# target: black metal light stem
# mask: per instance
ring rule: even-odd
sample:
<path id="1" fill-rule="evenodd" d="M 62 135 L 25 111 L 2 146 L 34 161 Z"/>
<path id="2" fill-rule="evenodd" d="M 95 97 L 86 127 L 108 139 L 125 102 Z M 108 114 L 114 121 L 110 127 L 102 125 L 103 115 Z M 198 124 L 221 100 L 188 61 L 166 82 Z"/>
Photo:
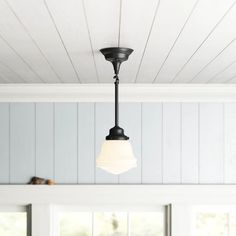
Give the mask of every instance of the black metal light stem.
<path id="1" fill-rule="evenodd" d="M 115 86 L 115 126 L 119 126 L 119 80 L 118 75 L 116 75 L 114 76 L 115 82 L 114 81 Z"/>
<path id="2" fill-rule="evenodd" d="M 118 76 L 120 68 L 121 63 L 127 60 L 128 60 L 129 55 L 134 51 L 132 49 L 128 48 L 113 47 L 111 48 L 105 48 L 100 50 L 103 55 L 104 55 L 106 60 L 111 62 L 113 66 L 115 75 L 113 78 L 115 79 L 114 85 L 115 83 L 115 126 L 110 129 L 108 134 L 110 135 L 106 136 L 106 140 L 128 140 L 129 138 L 124 134 L 124 130 L 120 127 L 119 126 L 119 78 Z"/>

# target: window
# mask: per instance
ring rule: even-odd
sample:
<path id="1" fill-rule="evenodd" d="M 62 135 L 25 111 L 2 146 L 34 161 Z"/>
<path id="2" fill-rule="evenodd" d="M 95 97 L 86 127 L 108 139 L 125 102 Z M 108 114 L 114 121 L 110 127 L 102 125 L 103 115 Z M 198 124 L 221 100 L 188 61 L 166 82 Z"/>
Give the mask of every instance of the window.
<path id="1" fill-rule="evenodd" d="M 0 236 L 20 236 L 24 235 L 61 236 L 120 236 L 124 235 L 129 236 L 170 236 L 171 234 L 175 236 L 236 236 L 236 185 L 212 186 L 208 185 L 200 186 L 184 185 L 180 186 L 172 185 L 113 185 L 74 185 L 36 186 L 14 186 L 0 186 L 0 203 L 1 223 L 4 218 L 4 230 L 14 230 L 9 232 L 0 232 Z M 31 204 L 28 218 L 25 210 L 9 209 L 9 204 L 22 204 L 26 205 Z M 10 221 L 6 213 L 23 213 L 19 219 L 17 214 Z M 26 231 L 26 220 L 31 231 Z M 206 204 L 201 207 L 200 204 Z"/>
<path id="2" fill-rule="evenodd" d="M 193 231 L 194 231 L 193 235 L 196 236 L 235 236 L 236 234 L 236 207 L 234 206 L 212 206 L 208 207 L 207 206 L 203 207 L 198 207 L 194 209 L 194 227 Z"/>
<path id="3" fill-rule="evenodd" d="M 62 236 L 122 236 L 141 236 L 145 235 L 152 236 L 164 236 L 164 211 L 160 211 L 150 212 L 142 211 L 136 212 L 134 211 L 130 212 L 108 211 L 97 211 L 93 212 L 59 212 L 59 235 Z"/>
<path id="4" fill-rule="evenodd" d="M 27 234 L 27 213 L 25 208 L 11 207 L 10 208 L 0 209 L 0 235 L 7 236 L 11 236 L 15 235 L 20 236 L 26 236 Z"/>

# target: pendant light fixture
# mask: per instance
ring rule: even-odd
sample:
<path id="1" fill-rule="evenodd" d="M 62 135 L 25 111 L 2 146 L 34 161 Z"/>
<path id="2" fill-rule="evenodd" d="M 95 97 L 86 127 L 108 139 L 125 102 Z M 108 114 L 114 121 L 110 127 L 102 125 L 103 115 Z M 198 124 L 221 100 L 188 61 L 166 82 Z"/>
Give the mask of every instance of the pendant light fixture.
<path id="1" fill-rule="evenodd" d="M 113 47 L 111 48 L 105 48 L 100 50 L 103 55 L 104 55 L 106 60 L 111 62 L 113 66 L 114 70 L 114 74 L 115 94 L 115 126 L 109 130 L 109 134 L 106 139 L 102 145 L 100 154 L 96 162 L 97 166 L 98 167 L 108 172 L 116 175 L 121 174 L 137 166 L 137 162 L 134 156 L 133 150 L 128 137 L 124 134 L 124 130 L 119 126 L 119 98 L 118 94 L 119 78 L 118 76 L 121 63 L 127 60 L 129 56 L 134 50 L 127 48 Z"/>

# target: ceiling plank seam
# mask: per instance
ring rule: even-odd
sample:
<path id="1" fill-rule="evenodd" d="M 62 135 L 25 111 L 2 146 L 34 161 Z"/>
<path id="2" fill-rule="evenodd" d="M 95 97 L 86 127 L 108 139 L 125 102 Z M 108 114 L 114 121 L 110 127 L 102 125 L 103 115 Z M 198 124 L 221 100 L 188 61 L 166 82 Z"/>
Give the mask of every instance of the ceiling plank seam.
<path id="1" fill-rule="evenodd" d="M 65 51 L 72 66 L 77 78 L 79 83 L 81 83 L 81 81 L 77 70 L 76 69 L 72 59 L 69 53 L 62 37 L 60 33 L 54 18 L 50 10 L 46 1 L 47 0 L 44 0 L 44 4 L 46 9 L 53 24 L 56 30 L 60 40 Z"/>
<path id="2" fill-rule="evenodd" d="M 88 21 L 87 13 L 85 5 L 84 0 L 82 0 L 82 3 L 84 15 L 87 29 L 89 39 L 90 43 L 91 51 L 93 59 L 93 61 L 95 69 L 97 82 L 100 82 L 100 78 L 99 78 L 97 66 L 95 58 L 94 49 L 92 41 L 91 34 Z"/>
<path id="3" fill-rule="evenodd" d="M 225 83 L 229 83 L 233 81 L 236 77 L 236 75 L 233 75 L 232 77 L 225 81 Z"/>
<path id="4" fill-rule="evenodd" d="M 141 58 L 138 68 L 135 78 L 134 82 L 136 83 L 139 75 L 140 70 L 144 57 L 147 47 L 152 31 L 153 27 L 157 17 L 160 5 L 161 0 L 159 0 L 157 3 L 157 4 L 154 14 L 150 29 L 148 35 L 144 48 Z"/>
<path id="5" fill-rule="evenodd" d="M 17 76 L 17 79 L 18 77 L 20 81 L 21 79 L 21 81 L 26 83 L 28 81 L 23 80 L 25 79 L 23 78 L 15 71 L 10 67 L 1 61 L 0 60 L 0 64 L 8 70 L 10 71 Z M 9 81 L 12 82 L 14 81 Z"/>
<path id="6" fill-rule="evenodd" d="M 15 17 L 21 25 L 24 30 L 31 40 L 42 56 L 49 66 L 50 68 L 56 76 L 60 82 L 63 82 L 61 78 L 55 70 L 44 53 L 41 49 L 36 41 L 30 33 L 27 28 L 21 20 L 19 16 L 17 14 L 13 8 L 7 0 L 4 0 L 6 4 Z"/>
<path id="7" fill-rule="evenodd" d="M 184 69 L 194 56 L 199 50 L 212 34 L 216 29 L 223 21 L 230 11 L 232 10 L 236 3 L 236 0 L 228 9 L 215 25 L 212 29 L 207 35 L 201 43 L 196 49 L 193 53 L 189 58 L 183 65 L 180 69 L 176 74 L 172 80 L 171 83 L 176 82 L 177 78 L 179 75 Z"/>
<path id="8" fill-rule="evenodd" d="M 192 83 L 199 75 L 200 74 L 214 61 L 229 47 L 235 42 L 236 38 L 235 38 L 229 42 L 214 58 L 212 58 L 199 72 L 188 82 Z"/>
<path id="9" fill-rule="evenodd" d="M 190 12 L 181 29 L 179 33 L 173 43 L 169 51 L 161 65 L 152 83 L 155 83 L 157 80 L 158 76 L 160 73 L 163 67 L 170 55 L 177 42 L 185 28 L 197 6 L 200 0 L 197 0 L 193 6 L 193 7 Z"/>
<path id="10" fill-rule="evenodd" d="M 214 75 L 207 81 L 206 82 L 206 83 L 210 83 L 218 76 L 222 74 L 233 65 L 236 63 L 236 60 L 233 61 L 220 71 L 218 72 Z"/>
<path id="11" fill-rule="evenodd" d="M 43 82 L 45 82 L 40 76 L 32 67 L 18 52 L 12 45 L 10 45 L 8 41 L 0 34 L 0 37 L 5 44 L 19 57 L 28 68 L 29 70 L 33 72 L 33 75 L 34 73 L 36 77 Z"/>

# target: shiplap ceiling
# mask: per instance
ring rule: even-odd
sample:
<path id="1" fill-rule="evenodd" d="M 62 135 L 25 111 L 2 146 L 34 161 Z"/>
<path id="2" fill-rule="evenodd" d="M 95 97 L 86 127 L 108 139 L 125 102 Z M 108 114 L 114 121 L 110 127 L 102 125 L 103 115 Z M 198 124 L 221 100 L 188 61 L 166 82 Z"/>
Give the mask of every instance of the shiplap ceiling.
<path id="1" fill-rule="evenodd" d="M 112 66 L 105 60 L 98 50 L 105 47 L 115 46 L 132 47 L 134 51 L 128 62 L 124 63 L 121 69 L 120 79 L 124 83 L 236 83 L 236 0 L 230 0 L 83 0 L 0 0 L 0 83 L 103 83 L 112 82 Z"/>

